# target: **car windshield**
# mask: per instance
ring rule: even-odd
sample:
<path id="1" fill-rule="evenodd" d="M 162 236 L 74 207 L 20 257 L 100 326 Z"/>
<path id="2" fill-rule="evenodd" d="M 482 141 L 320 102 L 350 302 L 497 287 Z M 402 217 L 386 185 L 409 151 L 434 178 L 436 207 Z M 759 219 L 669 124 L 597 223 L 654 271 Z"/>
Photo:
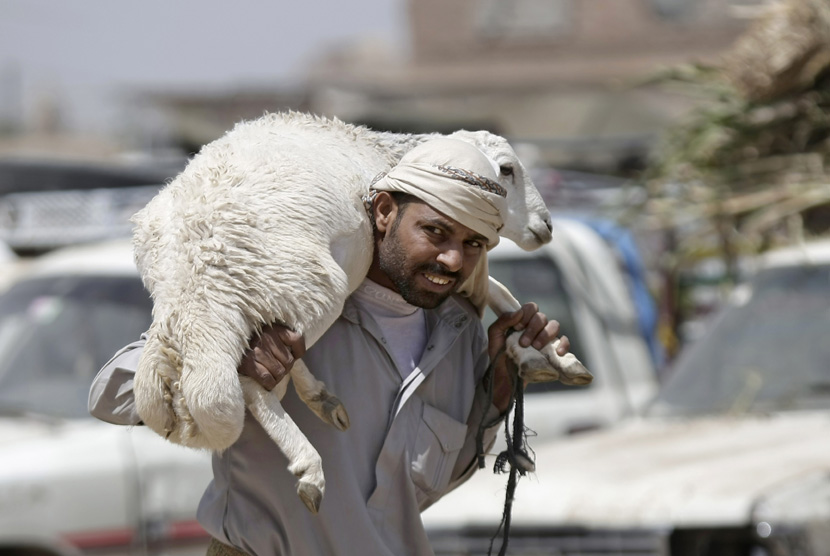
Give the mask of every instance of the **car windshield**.
<path id="1" fill-rule="evenodd" d="M 540 256 L 525 256 L 520 258 L 499 259 L 491 258 L 488 262 L 489 274 L 508 288 L 515 297 L 522 302 L 533 301 L 537 303 L 541 312 L 560 323 L 561 334 L 566 335 L 570 341 L 570 352 L 585 362 L 582 347 L 575 329 L 575 322 L 570 303 L 570 297 L 566 290 L 560 269 L 551 258 Z M 556 390 L 573 391 L 585 387 L 564 386 L 559 381 L 528 385 L 527 392 L 532 393 Z M 484 320 L 485 326 L 489 326 L 495 319 L 495 315 L 488 309 Z"/>
<path id="2" fill-rule="evenodd" d="M 91 381 L 97 372 L 119 348 L 135 340 L 150 326 L 152 304 L 138 277 L 122 277 L 77 275 L 32 279 L 18 283 L 0 296 L 0 414 L 33 413 L 62 417 L 87 417 L 87 399 Z"/>
<path id="3" fill-rule="evenodd" d="M 773 268 L 759 273 L 753 281 L 737 289 L 730 304 L 711 325 L 706 334 L 691 346 L 679 360 L 650 410 L 653 415 L 683 415 L 730 412 L 738 413 L 830 407 L 830 343 L 827 338 L 830 331 L 830 265 Z"/>

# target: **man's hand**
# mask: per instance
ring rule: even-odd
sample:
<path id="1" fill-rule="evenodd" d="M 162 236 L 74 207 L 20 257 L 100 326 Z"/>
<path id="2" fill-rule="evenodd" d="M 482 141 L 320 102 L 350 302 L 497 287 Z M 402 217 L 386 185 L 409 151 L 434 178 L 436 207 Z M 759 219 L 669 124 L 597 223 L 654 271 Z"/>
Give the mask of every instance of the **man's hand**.
<path id="1" fill-rule="evenodd" d="M 489 346 L 487 351 L 492 362 L 505 345 L 506 333 L 510 328 L 519 331 L 523 331 L 519 341 L 520 345 L 524 347 L 533 346 L 536 350 L 541 349 L 558 338 L 560 327 L 558 322 L 554 320 L 549 321 L 543 313 L 539 312 L 537 304 L 533 303 L 527 303 L 514 313 L 507 313 L 498 318 L 488 329 Z M 512 380 L 504 356 L 497 361 L 494 370 L 494 391 L 493 402 L 502 414 L 507 410 L 512 389 Z M 560 356 L 567 354 L 570 346 L 567 336 L 562 336 L 556 351 Z"/>
<path id="2" fill-rule="evenodd" d="M 294 364 L 295 360 L 301 358 L 305 353 L 305 345 L 304 338 L 299 334 L 284 326 L 275 324 L 265 327 L 260 334 L 252 339 L 249 348 L 241 362 L 238 371 L 241 374 L 252 378 L 269 391 L 285 378 Z"/>

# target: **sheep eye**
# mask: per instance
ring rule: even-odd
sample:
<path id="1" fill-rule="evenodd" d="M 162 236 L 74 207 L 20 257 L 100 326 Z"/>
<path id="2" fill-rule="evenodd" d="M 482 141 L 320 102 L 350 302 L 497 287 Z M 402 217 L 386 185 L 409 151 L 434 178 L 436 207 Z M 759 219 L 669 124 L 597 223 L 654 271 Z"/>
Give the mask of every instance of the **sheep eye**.
<path id="1" fill-rule="evenodd" d="M 512 176 L 514 171 L 512 165 L 504 165 L 500 166 L 500 171 L 502 175 L 507 176 Z"/>

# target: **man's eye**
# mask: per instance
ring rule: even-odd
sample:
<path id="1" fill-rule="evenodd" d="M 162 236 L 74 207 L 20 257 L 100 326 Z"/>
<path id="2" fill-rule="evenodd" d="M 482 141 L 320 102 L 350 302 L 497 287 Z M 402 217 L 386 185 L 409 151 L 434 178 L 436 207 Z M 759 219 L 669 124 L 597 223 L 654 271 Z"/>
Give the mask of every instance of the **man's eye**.
<path id="1" fill-rule="evenodd" d="M 469 246 L 478 249 L 483 247 L 483 243 L 477 240 L 471 240 L 467 242 L 468 247 Z"/>

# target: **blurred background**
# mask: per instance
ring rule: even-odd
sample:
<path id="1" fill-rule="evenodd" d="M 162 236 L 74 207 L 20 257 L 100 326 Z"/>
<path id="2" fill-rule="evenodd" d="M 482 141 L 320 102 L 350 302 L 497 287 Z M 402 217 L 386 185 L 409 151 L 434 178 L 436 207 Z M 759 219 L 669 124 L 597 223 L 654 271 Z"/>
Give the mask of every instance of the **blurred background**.
<path id="1" fill-rule="evenodd" d="M 305 111 L 388 132 L 423 133 L 484 129 L 507 137 L 533 176 L 556 221 L 554 245 L 534 260 L 505 248 L 493 254 L 492 268 L 511 289 L 544 301 L 572 338 L 579 356 L 598 372 L 592 400 L 549 388 L 545 409 L 527 409 L 544 438 L 546 421 L 552 437 L 593 431 L 642 414 L 695 342 L 706 346 L 715 313 L 749 303 L 744 284 L 765 264 L 765 253 L 813 244 L 830 234 L 830 79 L 830 4 L 825 0 L 377 0 L 291 2 L 190 0 L 110 1 L 0 0 L 0 290 L 0 359 L 13 362 L 0 369 L 0 416 L 52 415 L 54 408 L 20 407 L 19 399 L 42 400 L 40 371 L 15 379 L 27 364 L 20 354 L 37 352 L 44 377 L 58 360 L 73 360 L 73 401 L 59 417 L 83 418 L 89 381 L 108 355 L 146 327 L 149 308 L 125 247 L 103 247 L 97 242 L 130 238 L 129 217 L 181 171 L 191 156 L 239 122 L 277 111 Z M 62 489 L 84 475 L 95 485 L 96 473 L 45 478 L 22 479 L 36 453 L 63 462 L 66 451 L 112 450 L 89 440 L 69 439 L 0 456 L 0 556 L 188 550 L 188 539 L 205 540 L 190 514 L 208 476 L 204 458 L 195 464 L 182 454 L 136 460 L 147 440 L 140 431 L 97 472 L 127 476 L 124 496 L 91 505 L 101 520 L 66 524 L 40 536 L 32 520 L 57 505 L 37 506 L 59 490 L 75 502 L 80 495 Z M 804 288 L 805 301 L 787 300 L 739 317 L 735 331 L 770 316 L 810 314 L 754 339 L 769 347 L 790 329 L 801 356 L 813 357 L 810 396 L 827 391 L 829 364 L 823 335 L 830 325 L 830 282 L 825 277 Z M 702 518 L 649 554 L 828 554 L 826 536 L 812 552 L 772 546 L 776 523 L 765 519 L 756 495 L 749 514 L 729 522 L 729 534 L 717 542 Z M 722 332 L 723 356 L 744 360 L 743 371 L 772 362 L 755 344 L 727 353 L 740 341 Z M 711 391 L 694 390 L 706 375 L 694 361 L 670 392 L 697 392 L 696 405 L 723 389 L 714 378 Z M 749 406 L 764 393 L 764 371 L 743 377 L 732 400 Z M 58 346 L 70 327 L 93 322 L 91 351 L 80 357 L 77 338 Z M 830 453 L 809 469 L 824 479 L 812 492 L 830 492 Z M 800 291 L 802 282 L 781 275 L 764 281 L 770 291 Z M 830 494 L 817 503 L 816 530 L 830 530 Z M 457 528 L 440 554 L 479 554 L 480 549 L 458 549 Z M 769 375 L 791 373 L 792 360 L 777 354 Z M 64 279 L 82 268 L 98 269 L 107 277 Z M 36 341 L 48 324 L 52 348 L 43 351 Z M 24 512 L 3 513 L 21 502 L 34 508 L 29 519 Z M 531 534 L 527 554 L 547 553 Z M 705 360 L 706 368 L 725 373 L 725 362 Z M 432 525 L 437 531 L 452 520 L 440 513 Z M 188 491 L 177 473 L 199 480 Z M 658 520 L 653 530 L 681 530 Z M 627 534 L 609 541 L 621 546 L 632 540 Z M 699 478 L 682 487 L 691 493 Z M 82 470 L 98 465 L 82 459 Z"/>
<path id="2" fill-rule="evenodd" d="M 302 110 L 395 132 L 450 132 L 457 129 L 486 129 L 508 137 L 537 176 L 537 184 L 555 212 L 603 212 L 633 229 L 646 247 L 649 287 L 661 309 L 661 337 L 671 356 L 699 317 L 722 298 L 718 283 L 736 279 L 740 252 L 764 249 L 770 241 L 791 241 L 793 218 L 805 217 L 811 229 L 825 230 L 824 213 L 813 206 L 758 215 L 747 232 L 733 225 L 756 209 L 789 200 L 802 185 L 770 194 L 768 187 L 821 163 L 822 126 L 808 107 L 822 104 L 803 91 L 825 67 L 810 38 L 774 37 L 791 48 L 765 67 L 763 53 L 740 45 L 762 38 L 743 37 L 766 7 L 764 0 L 440 0 L 282 3 L 244 0 L 233 6 L 190 1 L 127 4 L 93 0 L 70 4 L 43 0 L 2 0 L 0 23 L 0 192 L 5 194 L 46 190 L 70 190 L 158 184 L 178 173 L 187 158 L 242 120 L 255 118 L 267 111 Z M 40 251 L 76 237 L 66 230 L 23 230 L 19 205 L 1 220 L 2 237 L 18 252 Z M 766 108 L 746 93 L 760 82 L 766 93 L 753 88 Z M 783 166 L 787 177 L 771 176 L 769 166 Z M 737 180 L 733 175 L 739 162 L 748 167 Z M 767 129 L 762 136 L 746 129 Z M 763 189 L 767 196 L 749 195 Z"/>

